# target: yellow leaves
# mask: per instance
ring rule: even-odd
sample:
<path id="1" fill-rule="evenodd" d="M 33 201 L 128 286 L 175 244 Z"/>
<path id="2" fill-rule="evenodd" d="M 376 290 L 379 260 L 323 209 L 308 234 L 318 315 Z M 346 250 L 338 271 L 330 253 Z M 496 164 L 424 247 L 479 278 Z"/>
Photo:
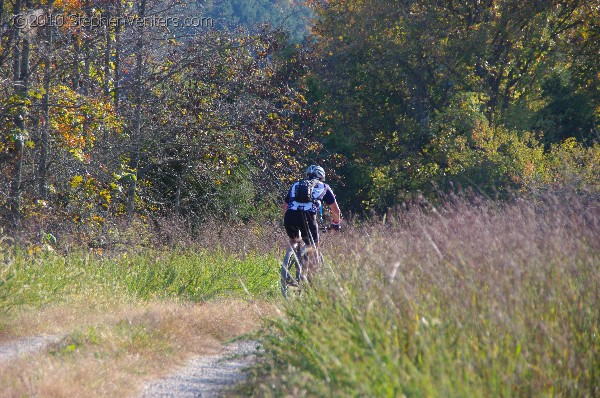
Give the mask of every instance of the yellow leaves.
<path id="1" fill-rule="evenodd" d="M 57 85 L 52 87 L 50 94 L 52 102 L 58 104 L 50 108 L 50 122 L 51 132 L 58 140 L 59 147 L 68 150 L 73 157 L 81 161 L 85 161 L 87 156 L 84 151 L 88 148 L 92 147 L 96 139 L 96 131 L 101 130 L 109 130 L 117 133 L 121 131 L 122 122 L 117 116 L 108 100 L 103 98 L 90 99 L 76 92 L 69 87 L 62 85 Z"/>
<path id="2" fill-rule="evenodd" d="M 112 197 L 111 192 L 107 189 L 102 189 L 104 190 L 100 190 L 99 194 L 98 194 L 100 198 L 101 198 L 107 203 L 105 204 L 110 204 Z"/>
<path id="3" fill-rule="evenodd" d="M 42 98 L 45 93 L 45 90 L 42 88 L 38 88 L 40 89 L 32 89 L 28 91 L 28 96 L 31 98 L 38 99 L 38 100 Z"/>
<path id="4" fill-rule="evenodd" d="M 101 226 L 105 221 L 102 211 L 108 211 L 111 204 L 113 192 L 116 185 L 114 183 L 107 185 L 101 182 L 89 174 L 84 175 L 76 175 L 71 178 L 70 183 L 71 189 L 69 193 L 69 208 L 68 210 L 69 216 L 74 222 L 94 226 Z"/>
<path id="5" fill-rule="evenodd" d="M 575 137 L 568 137 L 561 145 L 561 146 L 563 149 L 570 150 L 574 149 L 577 145 L 577 141 L 576 141 Z"/>
<path id="6" fill-rule="evenodd" d="M 64 9 L 70 11 L 78 10 L 82 8 L 82 4 L 80 0 L 55 0 L 54 3 L 54 7 L 57 8 Z"/>
<path id="7" fill-rule="evenodd" d="M 76 188 L 82 185 L 83 183 L 83 176 L 79 175 L 77 175 L 73 177 L 70 182 L 71 187 Z"/>
<path id="8" fill-rule="evenodd" d="M 105 220 L 106 219 L 98 215 L 94 215 L 91 217 L 91 221 L 95 223 L 100 224 L 104 223 Z"/>

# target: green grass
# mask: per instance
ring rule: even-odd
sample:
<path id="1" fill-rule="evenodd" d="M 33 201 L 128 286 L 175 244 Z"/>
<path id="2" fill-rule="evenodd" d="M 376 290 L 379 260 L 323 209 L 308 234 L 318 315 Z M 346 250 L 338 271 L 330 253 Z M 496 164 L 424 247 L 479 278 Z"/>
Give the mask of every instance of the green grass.
<path id="1" fill-rule="evenodd" d="M 600 241 L 600 212 L 597 200 L 583 205 L 577 197 L 565 202 L 552 200 L 499 207 L 492 204 L 474 206 L 463 204 L 433 213 L 410 212 L 388 221 L 386 225 L 370 225 L 330 240 L 326 255 L 329 261 L 313 291 L 282 306 L 285 317 L 273 319 L 261 336 L 265 351 L 258 365 L 252 369 L 250 381 L 240 391 L 252 396 L 428 397 L 486 397 L 543 396 L 592 397 L 600 395 Z"/>
<path id="2" fill-rule="evenodd" d="M 64 256 L 54 253 L 40 253 L 33 255 L 17 250 L 5 248 L 1 253 L 4 257 L 0 277 L 0 311 L 25 305 L 37 305 L 64 300 L 70 296 L 86 294 L 125 299 L 129 298 L 143 300 L 173 298 L 197 302 L 219 297 L 240 297 L 269 298 L 277 294 L 278 268 L 277 261 L 273 254 L 258 254 L 241 257 L 218 251 L 211 252 L 186 250 L 168 251 L 147 250 L 106 257 L 85 252 L 73 253 Z"/>

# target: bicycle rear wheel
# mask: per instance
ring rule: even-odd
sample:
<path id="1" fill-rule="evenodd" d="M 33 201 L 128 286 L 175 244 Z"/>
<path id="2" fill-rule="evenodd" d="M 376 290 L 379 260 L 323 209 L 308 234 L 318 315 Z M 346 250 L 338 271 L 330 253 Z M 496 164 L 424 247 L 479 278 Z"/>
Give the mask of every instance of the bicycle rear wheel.
<path id="1" fill-rule="evenodd" d="M 300 255 L 290 247 L 286 251 L 281 268 L 281 279 L 280 279 L 282 295 L 286 298 L 288 297 L 290 288 L 298 288 L 302 277 L 302 260 Z"/>

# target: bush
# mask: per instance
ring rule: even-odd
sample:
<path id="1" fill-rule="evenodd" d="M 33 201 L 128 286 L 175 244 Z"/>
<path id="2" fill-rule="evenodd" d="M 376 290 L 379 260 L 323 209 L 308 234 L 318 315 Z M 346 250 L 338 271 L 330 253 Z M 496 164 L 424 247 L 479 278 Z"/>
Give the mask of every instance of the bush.
<path id="1" fill-rule="evenodd" d="M 600 145 L 596 144 L 586 148 L 572 137 L 562 143 L 553 145 L 546 151 L 541 140 L 532 133 L 512 131 L 502 127 L 494 127 L 483 121 L 477 121 L 469 135 L 455 134 L 450 130 L 437 136 L 432 140 L 430 150 L 432 162 L 430 167 L 422 170 L 438 170 L 433 179 L 442 187 L 449 187 L 451 183 L 462 188 L 472 187 L 488 195 L 505 194 L 512 191 L 529 191 L 545 187 L 571 185 L 577 187 L 585 186 L 593 188 L 598 188 L 597 177 L 600 173 Z"/>

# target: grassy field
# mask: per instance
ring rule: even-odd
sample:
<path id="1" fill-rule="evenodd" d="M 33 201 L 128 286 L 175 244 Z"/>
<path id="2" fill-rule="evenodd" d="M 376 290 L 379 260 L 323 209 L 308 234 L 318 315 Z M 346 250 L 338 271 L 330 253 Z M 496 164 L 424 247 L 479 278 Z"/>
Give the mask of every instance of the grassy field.
<path id="1" fill-rule="evenodd" d="M 29 396 L 71 397 L 76 396 L 126 396 L 137 393 L 144 380 L 160 376 L 193 355 L 218 353 L 222 343 L 238 336 L 257 331 L 265 317 L 273 316 L 273 307 L 268 302 L 269 298 L 279 294 L 277 262 L 272 254 L 233 255 L 218 251 L 171 250 L 167 251 L 141 250 L 115 255 L 100 255 L 83 252 L 61 255 L 54 252 L 28 253 L 4 246 L 2 253 L 2 273 L 0 279 L 0 343 L 20 337 L 44 334 L 61 336 L 60 341 L 52 344 L 43 352 L 0 364 L 0 397 Z"/>
<path id="2" fill-rule="evenodd" d="M 569 194 L 555 194 L 501 205 L 479 200 L 459 200 L 442 208 L 417 206 L 337 236 L 327 236 L 325 244 L 327 262 L 321 271 L 322 276 L 313 291 L 281 307 L 286 316 L 273 319 L 263 333 L 265 352 L 258 365 L 252 369 L 249 383 L 237 392 L 253 396 L 428 397 L 550 396 L 589 397 L 600 396 L 600 210 L 598 197 L 580 197 Z"/>
<path id="3" fill-rule="evenodd" d="M 222 342 L 247 333 L 258 333 L 264 349 L 247 382 L 235 395 L 260 396 L 478 397 L 549 396 L 595 397 L 600 395 L 600 200 L 596 196 L 561 193 L 501 204 L 475 198 L 470 200 L 454 198 L 438 209 L 426 203 L 412 204 L 381 219 L 323 237 L 322 244 L 326 259 L 313 289 L 285 302 L 280 296 L 278 282 L 279 253 L 265 250 L 276 245 L 273 231 L 261 230 L 243 238 L 248 245 L 225 239 L 219 250 L 181 249 L 161 250 L 138 249 L 119 253 L 92 254 L 86 251 L 63 254 L 42 251 L 32 254 L 2 245 L 0 287 L 0 342 L 22 336 L 50 334 L 64 337 L 49 347 L 47 355 L 32 355 L 0 365 L 0 396 L 123 396 L 137 393 L 142 381 L 162 375 L 192 355 L 218 352 Z M 198 247 L 214 247 L 214 237 Z"/>
<path id="4" fill-rule="evenodd" d="M 277 291 L 274 285 L 274 259 L 272 255 L 251 255 L 244 258 L 219 251 L 213 252 L 173 250 L 167 251 L 141 250 L 137 252 L 128 252 L 115 256 L 102 256 L 87 252 L 75 252 L 65 256 L 50 252 L 33 255 L 20 251 L 5 251 L 1 255 L 5 257 L 1 277 L 0 310 L 16 306 L 40 304 L 64 300 L 76 295 L 146 299 L 178 298 L 198 302 L 221 296 L 239 296 L 257 295 L 263 297 L 270 297 Z"/>

